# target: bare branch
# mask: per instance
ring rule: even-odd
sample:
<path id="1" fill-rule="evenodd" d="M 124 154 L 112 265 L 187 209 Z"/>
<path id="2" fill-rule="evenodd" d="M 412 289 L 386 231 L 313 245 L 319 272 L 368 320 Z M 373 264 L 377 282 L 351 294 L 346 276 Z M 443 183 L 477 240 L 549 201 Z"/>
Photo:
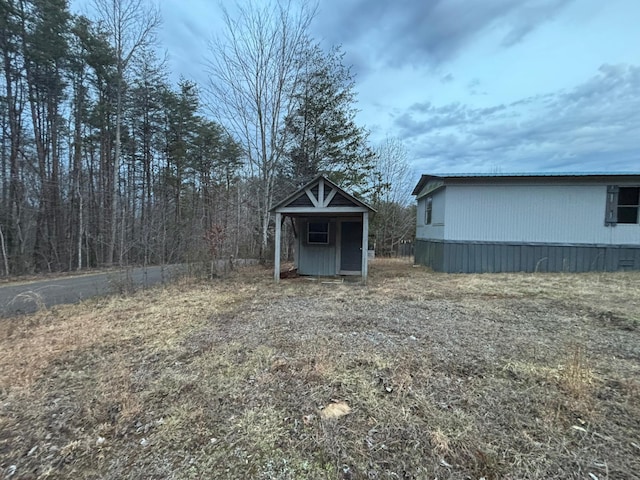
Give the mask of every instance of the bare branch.
<path id="1" fill-rule="evenodd" d="M 318 9 L 305 3 L 298 7 L 290 1 L 285 3 L 271 2 L 259 7 L 254 5 L 237 5 L 233 16 L 226 8 L 222 8 L 224 31 L 210 42 L 210 58 L 206 64 L 210 79 L 208 87 L 211 99 L 210 108 L 235 138 L 241 139 L 250 165 L 260 176 L 260 205 L 263 250 L 267 243 L 268 236 L 269 210 L 272 199 L 276 173 L 281 161 L 286 140 L 282 127 L 284 119 L 293 106 L 292 97 L 301 75 L 301 67 L 298 60 L 309 44 L 308 28 Z"/>

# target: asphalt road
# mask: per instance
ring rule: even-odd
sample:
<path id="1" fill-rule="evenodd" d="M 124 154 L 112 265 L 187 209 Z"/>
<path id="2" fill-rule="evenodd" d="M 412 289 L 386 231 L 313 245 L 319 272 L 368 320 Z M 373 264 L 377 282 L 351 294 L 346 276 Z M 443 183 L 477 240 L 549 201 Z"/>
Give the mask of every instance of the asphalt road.
<path id="1" fill-rule="evenodd" d="M 0 316 L 7 316 L 34 312 L 41 308 L 61 304 L 75 303 L 88 298 L 123 292 L 133 288 L 142 288 L 161 283 L 167 282 L 185 270 L 184 265 L 170 265 L 166 266 L 131 268 L 125 270 L 75 276 L 0 286 Z"/>

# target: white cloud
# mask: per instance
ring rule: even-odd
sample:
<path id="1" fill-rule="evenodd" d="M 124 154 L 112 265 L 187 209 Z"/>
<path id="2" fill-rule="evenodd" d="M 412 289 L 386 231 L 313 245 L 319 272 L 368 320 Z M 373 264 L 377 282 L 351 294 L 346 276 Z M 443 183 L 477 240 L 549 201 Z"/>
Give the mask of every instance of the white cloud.
<path id="1" fill-rule="evenodd" d="M 603 65 L 594 77 L 572 89 L 523 99 L 508 105 L 497 105 L 486 108 L 474 108 L 457 102 L 440 107 L 425 103 L 416 103 L 394 121 L 400 136 L 410 144 L 416 155 L 415 167 L 425 171 L 488 171 L 497 167 L 504 171 L 551 171 L 555 170 L 590 171 L 628 170 L 640 166 L 640 67 L 627 65 Z"/>

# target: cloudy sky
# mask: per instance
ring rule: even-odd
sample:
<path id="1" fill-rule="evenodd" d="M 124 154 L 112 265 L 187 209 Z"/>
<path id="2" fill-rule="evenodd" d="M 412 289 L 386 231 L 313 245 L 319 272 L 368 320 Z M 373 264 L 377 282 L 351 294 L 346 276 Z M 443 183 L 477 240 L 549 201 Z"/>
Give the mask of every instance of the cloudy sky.
<path id="1" fill-rule="evenodd" d="M 640 171 L 640 0 L 321 0 L 312 33 L 327 46 L 341 44 L 355 73 L 360 124 L 369 128 L 373 145 L 388 136 L 402 139 L 416 173 L 459 172 Z M 206 79 L 203 63 L 207 53 L 207 42 L 221 25 L 219 3 L 213 0 L 161 0 L 164 23 L 158 39 L 166 49 L 173 74 L 204 83 Z"/>

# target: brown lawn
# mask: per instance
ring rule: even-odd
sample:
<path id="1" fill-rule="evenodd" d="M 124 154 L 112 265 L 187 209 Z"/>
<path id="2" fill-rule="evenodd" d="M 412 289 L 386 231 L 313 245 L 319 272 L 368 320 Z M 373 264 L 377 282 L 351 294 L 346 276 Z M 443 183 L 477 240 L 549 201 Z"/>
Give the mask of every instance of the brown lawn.
<path id="1" fill-rule="evenodd" d="M 368 286 L 296 278 L 273 285 L 270 270 L 251 268 L 211 283 L 188 278 L 172 286 L 42 311 L 34 315 L 0 320 L 0 474 L 11 478 L 344 479 L 640 478 L 640 273 L 450 275 L 433 273 L 401 261 L 374 261 Z"/>

